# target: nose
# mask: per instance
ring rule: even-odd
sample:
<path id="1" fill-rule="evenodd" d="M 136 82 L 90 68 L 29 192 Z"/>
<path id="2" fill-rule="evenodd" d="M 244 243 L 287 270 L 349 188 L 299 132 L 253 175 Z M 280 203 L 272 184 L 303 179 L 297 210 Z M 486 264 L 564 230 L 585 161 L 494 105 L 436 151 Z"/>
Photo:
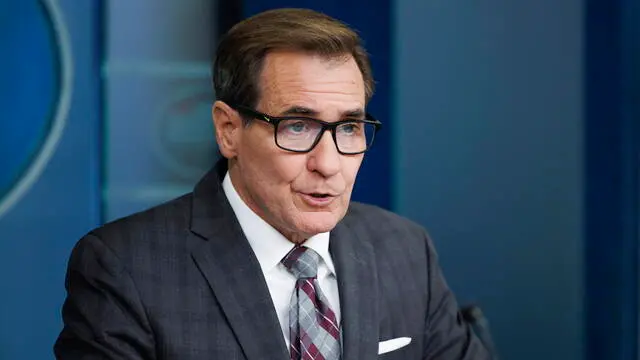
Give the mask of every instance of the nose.
<path id="1" fill-rule="evenodd" d="M 307 166 L 309 171 L 317 172 L 325 177 L 330 177 L 336 174 L 340 171 L 341 165 L 340 153 L 339 153 L 330 131 L 326 131 L 322 136 L 318 143 L 309 154 Z"/>

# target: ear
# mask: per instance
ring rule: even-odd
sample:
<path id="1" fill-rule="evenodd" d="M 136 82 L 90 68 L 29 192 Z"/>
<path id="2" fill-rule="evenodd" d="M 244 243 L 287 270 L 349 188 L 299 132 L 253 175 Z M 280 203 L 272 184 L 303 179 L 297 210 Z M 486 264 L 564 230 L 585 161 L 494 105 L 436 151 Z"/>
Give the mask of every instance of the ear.
<path id="1" fill-rule="evenodd" d="M 212 116 L 214 124 L 216 139 L 220 152 L 226 159 L 232 159 L 236 157 L 240 143 L 243 124 L 241 118 L 235 110 L 225 103 L 221 101 L 216 101 L 212 108 Z"/>

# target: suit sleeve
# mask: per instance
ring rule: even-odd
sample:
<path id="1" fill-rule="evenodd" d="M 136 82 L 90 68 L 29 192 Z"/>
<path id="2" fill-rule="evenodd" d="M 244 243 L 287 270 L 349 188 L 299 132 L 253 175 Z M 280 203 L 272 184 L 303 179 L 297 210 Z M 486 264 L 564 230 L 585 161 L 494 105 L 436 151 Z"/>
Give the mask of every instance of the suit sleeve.
<path id="1" fill-rule="evenodd" d="M 427 252 L 429 293 L 424 340 L 424 360 L 487 360 L 491 358 L 468 324 L 462 319 L 457 301 L 448 286 L 438 263 L 437 254 L 430 239 L 425 235 Z"/>
<path id="2" fill-rule="evenodd" d="M 64 326 L 54 346 L 55 359 L 64 360 L 87 360 L 100 359 L 108 360 L 125 359 L 129 360 L 154 359 L 154 344 L 152 332 L 133 280 L 114 252 L 105 245 L 97 236 L 90 234 L 80 240 L 72 252 L 67 271 L 65 284 L 67 296 L 62 309 L 62 315 Z"/>

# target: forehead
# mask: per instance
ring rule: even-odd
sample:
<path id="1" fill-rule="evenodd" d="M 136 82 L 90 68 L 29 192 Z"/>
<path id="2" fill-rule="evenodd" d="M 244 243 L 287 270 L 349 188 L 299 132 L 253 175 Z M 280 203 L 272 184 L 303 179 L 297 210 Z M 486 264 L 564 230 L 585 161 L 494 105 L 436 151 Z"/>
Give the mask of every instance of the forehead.
<path id="1" fill-rule="evenodd" d="M 343 107 L 359 107 L 364 108 L 365 100 L 365 89 L 363 77 L 353 57 L 348 56 L 333 58 L 328 58 L 318 55 L 296 52 L 279 51 L 270 53 L 266 56 L 260 78 L 260 103 L 270 109 L 294 105 L 301 105 L 316 108 L 321 108 L 326 106 Z"/>

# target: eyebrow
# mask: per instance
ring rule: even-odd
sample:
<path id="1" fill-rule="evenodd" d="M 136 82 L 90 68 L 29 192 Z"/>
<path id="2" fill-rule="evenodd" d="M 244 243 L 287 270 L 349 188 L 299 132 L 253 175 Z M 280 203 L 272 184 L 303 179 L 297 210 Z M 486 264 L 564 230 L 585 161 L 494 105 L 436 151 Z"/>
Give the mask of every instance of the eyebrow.
<path id="1" fill-rule="evenodd" d="M 319 114 L 319 112 L 313 109 L 307 107 L 294 105 L 290 107 L 282 113 L 283 116 L 298 115 L 302 115 L 312 117 L 317 117 Z M 345 111 L 340 115 L 343 117 L 353 118 L 358 117 L 364 117 L 365 113 L 363 109 L 357 108 L 359 109 L 353 109 Z"/>

